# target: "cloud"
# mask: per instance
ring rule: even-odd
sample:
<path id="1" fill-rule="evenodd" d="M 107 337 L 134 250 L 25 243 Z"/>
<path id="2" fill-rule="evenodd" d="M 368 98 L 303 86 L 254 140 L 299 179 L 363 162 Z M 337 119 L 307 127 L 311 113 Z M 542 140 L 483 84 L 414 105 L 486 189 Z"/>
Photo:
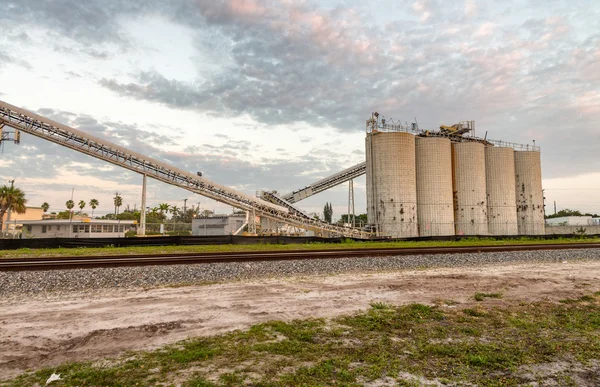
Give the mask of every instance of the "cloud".
<path id="1" fill-rule="evenodd" d="M 6 12 L 12 23 L 42 26 L 91 50 L 88 54 L 111 60 L 99 43 L 112 42 L 132 50 L 121 31 L 123 21 L 157 15 L 193 31 L 197 52 L 189 52 L 190 57 L 198 58 L 197 73 L 176 80 L 153 68 L 142 70 L 135 63 L 116 76 L 103 75 L 91 80 L 119 96 L 212 115 L 248 116 L 259 123 L 274 126 L 305 122 L 313 126 L 335 128 L 337 135 L 364 130 L 364 121 L 373 110 L 406 122 L 416 117 L 423 128 L 432 128 L 466 119 L 476 119 L 478 134 L 514 142 L 531 142 L 534 138 L 544 149 L 544 175 L 555 176 L 580 173 L 587 168 L 600 168 L 590 142 L 598 137 L 598 93 L 600 86 L 600 36 L 593 15 L 598 13 L 598 5 L 571 7 L 555 2 L 530 1 L 519 11 L 509 2 L 443 2 L 427 0 L 393 2 L 384 16 L 385 22 L 364 11 L 364 5 L 349 1 L 326 7 L 317 2 L 250 0 L 143 2 L 109 0 L 100 7 L 87 7 L 71 0 L 50 2 L 25 0 L 20 12 Z M 194 157 L 160 154 L 173 160 L 209 163 L 201 154 L 222 154 L 233 161 L 245 152 L 244 145 L 231 142 L 216 150 L 206 146 L 194 150 Z M 127 128 L 119 128 L 129 143 L 152 152 L 127 133 Z M 99 123 L 89 122 L 91 129 L 115 136 Z M 249 170 L 263 168 L 248 163 L 246 173 L 256 178 Z M 251 184 L 245 177 L 236 175 L 246 187 Z M 208 57 L 211 61 L 209 71 L 204 63 Z"/>

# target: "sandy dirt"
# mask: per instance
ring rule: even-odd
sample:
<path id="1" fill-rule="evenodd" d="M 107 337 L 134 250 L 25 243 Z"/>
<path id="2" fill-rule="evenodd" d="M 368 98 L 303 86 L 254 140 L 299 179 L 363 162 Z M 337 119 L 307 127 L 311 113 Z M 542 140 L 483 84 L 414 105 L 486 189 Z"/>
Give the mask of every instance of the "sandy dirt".
<path id="1" fill-rule="evenodd" d="M 243 328 L 269 320 L 288 320 L 315 317 L 331 317 L 368 308 L 372 301 L 399 304 L 417 302 L 429 304 L 446 300 L 458 302 L 458 308 L 474 304 L 473 295 L 477 292 L 503 292 L 503 299 L 486 299 L 485 303 L 504 304 L 522 301 L 556 300 L 579 296 L 600 290 L 600 262 L 565 262 L 556 263 L 516 264 L 466 268 L 411 270 L 369 274 L 348 274 L 248 281 L 200 286 L 130 290 L 108 290 L 66 295 L 0 300 L 0 380 L 18 375 L 25 370 L 54 365 L 65 362 L 118 356 L 127 350 L 150 349 L 195 336 L 210 335 Z"/>

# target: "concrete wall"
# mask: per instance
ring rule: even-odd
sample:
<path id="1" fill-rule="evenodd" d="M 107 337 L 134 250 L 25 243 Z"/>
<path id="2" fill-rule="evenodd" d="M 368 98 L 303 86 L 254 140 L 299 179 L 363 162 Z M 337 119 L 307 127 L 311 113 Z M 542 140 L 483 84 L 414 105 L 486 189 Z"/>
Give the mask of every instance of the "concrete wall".
<path id="1" fill-rule="evenodd" d="M 225 235 L 229 235 L 235 232 L 245 221 L 245 215 L 243 216 L 219 216 L 202 218 L 192 219 L 192 235 L 202 235 L 206 236 Z"/>
<path id="2" fill-rule="evenodd" d="M 546 225 L 545 230 L 545 234 L 578 234 L 578 230 L 583 229 L 585 230 L 585 234 L 600 234 L 600 226 L 582 225 L 584 226 L 562 226 Z"/>

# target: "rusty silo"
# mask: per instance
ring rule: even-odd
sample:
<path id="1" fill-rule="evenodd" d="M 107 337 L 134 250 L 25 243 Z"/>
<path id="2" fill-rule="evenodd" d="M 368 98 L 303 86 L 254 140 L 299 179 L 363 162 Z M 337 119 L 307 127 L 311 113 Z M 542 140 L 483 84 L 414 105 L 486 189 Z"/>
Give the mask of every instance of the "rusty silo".
<path id="1" fill-rule="evenodd" d="M 515 151 L 515 179 L 518 231 L 522 235 L 540 235 L 545 233 L 544 205 L 543 200 L 541 168 L 541 160 L 539 151 Z"/>
<path id="2" fill-rule="evenodd" d="M 417 210 L 419 230 L 419 236 L 430 236 L 455 235 L 452 186 L 451 141 L 446 138 L 424 137 L 416 137 L 416 166 Z"/>
<path id="3" fill-rule="evenodd" d="M 377 226 L 377 235 L 396 237 L 418 237 L 417 224 L 416 181 L 415 168 L 415 137 L 411 134 L 404 132 L 392 132 L 374 131 L 367 134 L 366 144 L 369 149 L 366 150 L 368 175 L 367 176 L 367 196 L 371 203 L 368 209 L 369 222 Z"/>
<path id="4" fill-rule="evenodd" d="M 452 143 L 452 167 L 455 228 L 457 235 L 488 235 L 486 195 L 486 181 L 484 147 L 483 143 L 473 142 L 461 142 L 457 143 Z"/>
<path id="5" fill-rule="evenodd" d="M 487 202 L 488 228 L 489 234 L 494 235 L 518 235 L 517 216 L 517 211 L 514 186 L 515 188 L 515 161 L 514 150 L 508 147 L 492 146 L 487 146 L 485 149 L 485 159 Z"/>

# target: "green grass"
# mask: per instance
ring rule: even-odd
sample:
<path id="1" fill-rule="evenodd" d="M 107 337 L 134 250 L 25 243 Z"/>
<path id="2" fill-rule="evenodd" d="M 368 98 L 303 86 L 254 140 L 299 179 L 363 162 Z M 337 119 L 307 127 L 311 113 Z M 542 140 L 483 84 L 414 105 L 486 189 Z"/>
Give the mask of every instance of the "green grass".
<path id="1" fill-rule="evenodd" d="M 121 247 L 77 248 L 35 249 L 0 250 L 0 258 L 14 258 L 62 256 L 112 255 L 161 254 L 209 252 L 273 251 L 306 250 L 323 250 L 377 248 L 404 248 L 425 247 L 478 246 L 524 244 L 550 244 L 573 243 L 600 243 L 600 238 L 589 238 L 585 239 L 575 238 L 563 238 L 548 240 L 522 237 L 513 239 L 499 240 L 492 238 L 467 238 L 456 241 L 410 241 L 388 242 L 371 241 L 359 242 L 350 240 L 340 243 L 324 243 L 290 244 L 286 245 L 274 244 L 234 245 L 208 245 L 186 246 L 155 246 Z"/>
<path id="2" fill-rule="evenodd" d="M 383 380 L 391 381 L 398 386 L 423 386 L 423 380 L 453 385 L 514 386 L 536 382 L 541 384 L 574 385 L 571 369 L 586 368 L 590 386 L 599 370 L 596 361 L 600 360 L 600 294 L 594 293 L 566 303 L 541 302 L 500 307 L 481 303 L 475 308 L 459 310 L 419 304 L 397 306 L 376 302 L 366 311 L 330 320 L 320 319 L 300 320 L 288 322 L 274 321 L 256 325 L 247 330 L 216 336 L 189 340 L 154 351 L 131 353 L 122 358 L 103 363 L 73 363 L 35 371 L 0 384 L 9 387 L 43 385 L 52 372 L 60 373 L 62 379 L 51 386 L 170 386 L 178 384 L 188 387 L 226 386 L 250 385 L 267 387 L 290 386 L 358 386 Z M 564 371 L 530 380 L 521 368 L 550 362 L 566 362 L 571 365 Z"/>

